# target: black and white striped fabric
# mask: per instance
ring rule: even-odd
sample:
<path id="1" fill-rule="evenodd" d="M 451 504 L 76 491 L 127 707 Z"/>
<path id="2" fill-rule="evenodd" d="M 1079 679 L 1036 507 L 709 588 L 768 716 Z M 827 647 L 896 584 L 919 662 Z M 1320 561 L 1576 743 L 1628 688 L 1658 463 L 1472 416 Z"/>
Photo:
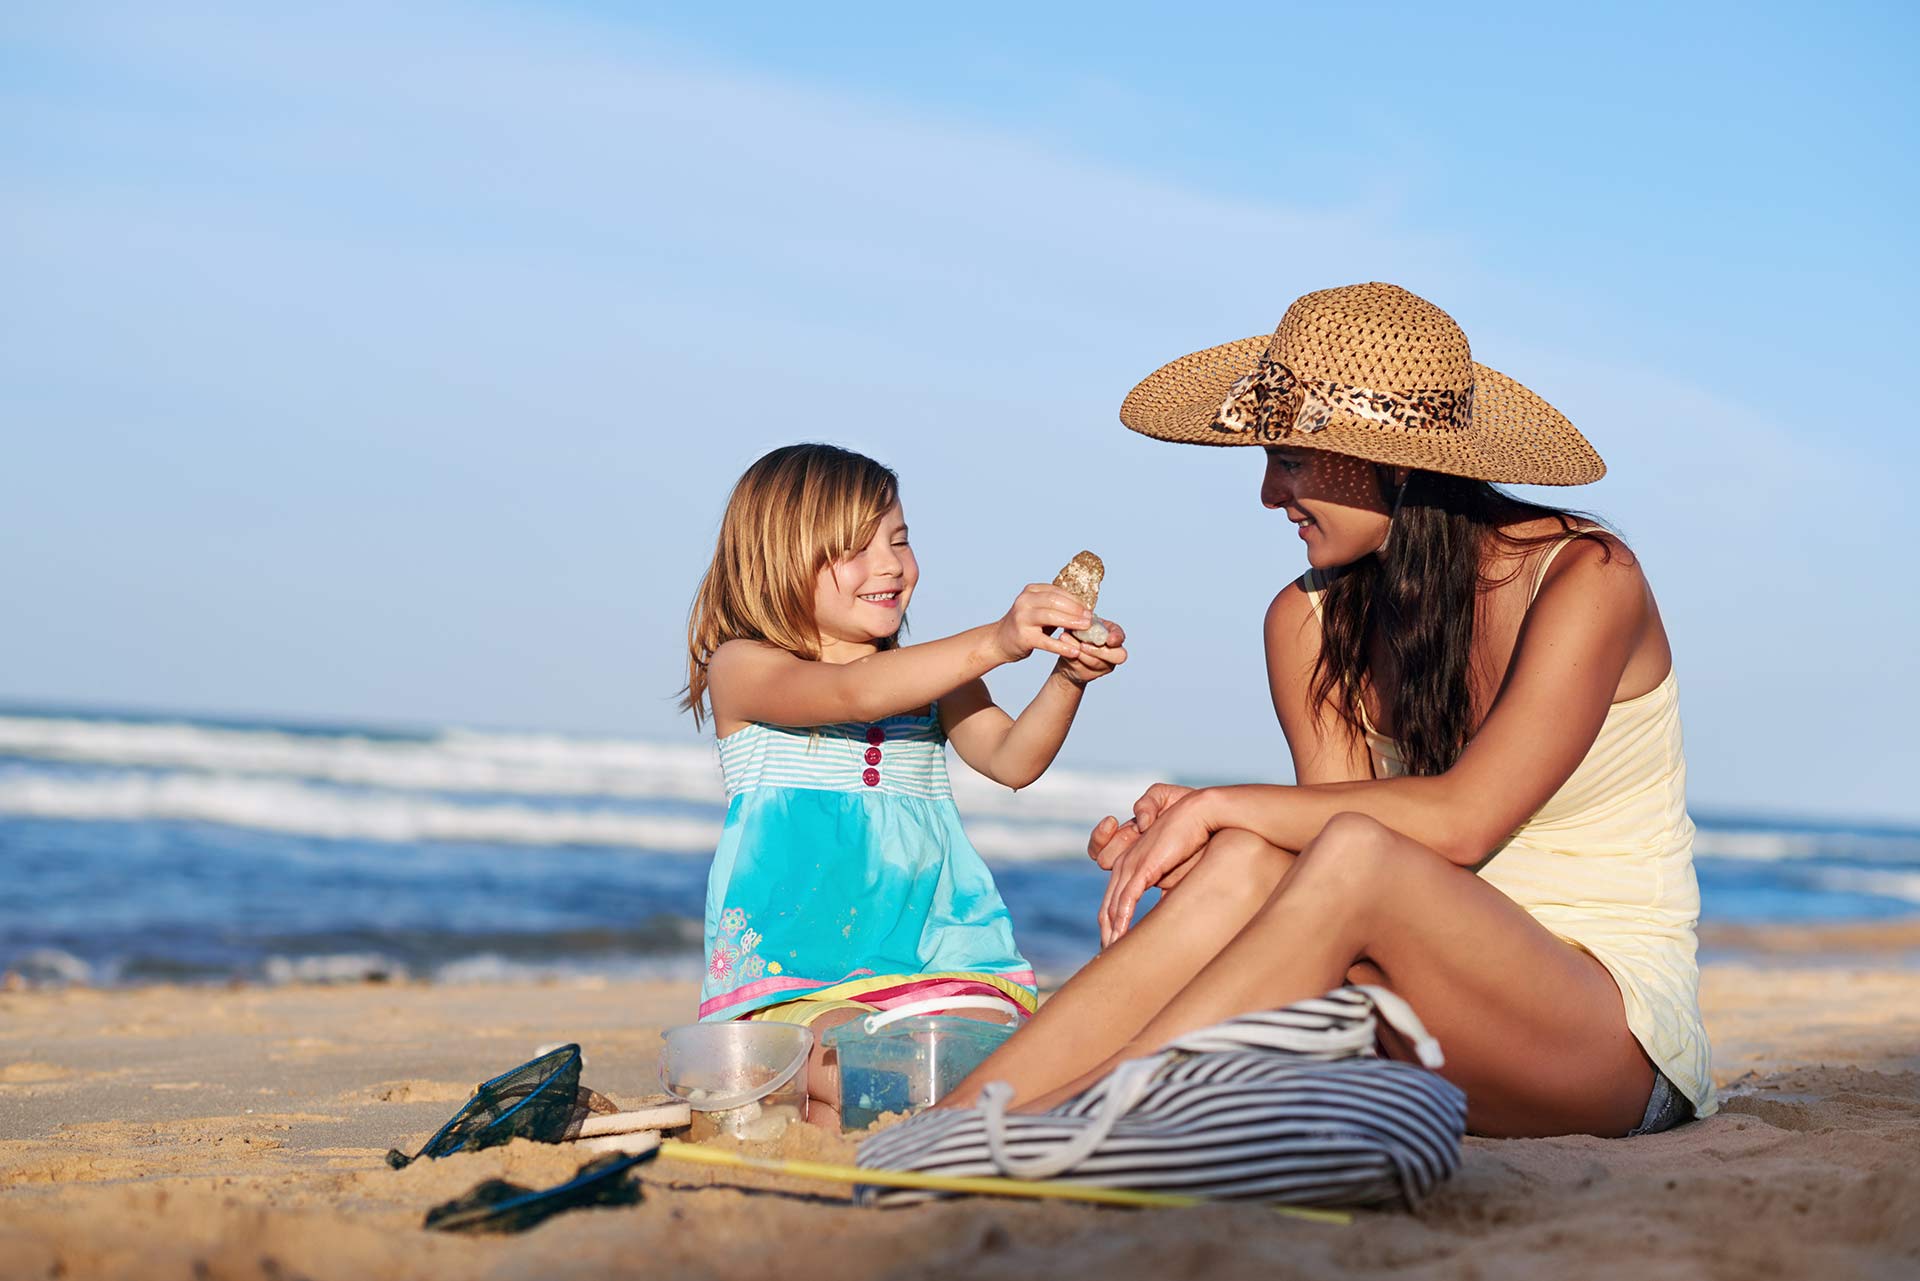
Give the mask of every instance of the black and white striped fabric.
<path id="1" fill-rule="evenodd" d="M 927 1111 L 866 1140 L 857 1152 L 862 1167 L 953 1176 L 1057 1177 L 1091 1185 L 1309 1205 L 1414 1204 L 1459 1165 L 1467 1102 L 1460 1089 L 1429 1070 L 1443 1062 L 1440 1050 L 1402 999 L 1378 987 L 1345 987 L 1283 1008 L 1240 1016 L 1181 1037 L 1157 1055 L 1125 1063 L 1077 1097 L 1044 1114 L 1009 1114 L 1009 1087 L 991 1083 L 976 1108 Z M 1424 1067 L 1379 1058 L 1375 1052 L 1378 1018 L 1412 1041 Z M 860 1196 L 868 1204 L 898 1205 L 930 1198 L 925 1191 L 865 1187 Z"/>

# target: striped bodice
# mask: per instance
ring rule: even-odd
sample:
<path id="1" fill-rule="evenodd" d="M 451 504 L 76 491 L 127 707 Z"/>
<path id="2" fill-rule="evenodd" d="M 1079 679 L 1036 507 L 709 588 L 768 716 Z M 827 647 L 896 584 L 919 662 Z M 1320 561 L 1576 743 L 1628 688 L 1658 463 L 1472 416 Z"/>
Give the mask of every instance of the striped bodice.
<path id="1" fill-rule="evenodd" d="M 753 723 L 718 740 L 717 750 L 728 798 L 761 788 L 789 788 L 849 792 L 871 792 L 933 800 L 951 800 L 952 794 L 946 767 L 945 738 L 936 716 L 896 715 L 871 723 L 845 723 L 807 729 Z"/>

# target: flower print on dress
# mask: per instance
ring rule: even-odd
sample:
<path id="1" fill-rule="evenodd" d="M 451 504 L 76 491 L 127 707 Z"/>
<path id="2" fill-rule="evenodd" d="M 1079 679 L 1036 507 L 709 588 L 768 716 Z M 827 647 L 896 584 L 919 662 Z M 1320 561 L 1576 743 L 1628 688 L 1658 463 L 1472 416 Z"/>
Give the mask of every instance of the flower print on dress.
<path id="1" fill-rule="evenodd" d="M 756 930 L 748 929 L 740 936 L 739 947 L 743 953 L 750 952 L 756 949 L 762 938 L 761 934 Z"/>
<path id="2" fill-rule="evenodd" d="M 743 909 L 736 907 L 726 909 L 721 913 L 718 924 L 718 933 L 721 938 L 730 938 L 740 933 L 746 926 L 747 916 Z"/>
<path id="3" fill-rule="evenodd" d="M 709 960 L 708 968 L 710 977 L 718 981 L 725 981 L 733 973 L 738 954 L 737 950 L 730 944 L 722 943 L 715 948 Z"/>
<path id="4" fill-rule="evenodd" d="M 737 969 L 738 976 L 742 982 L 752 982 L 764 977 L 767 971 L 767 967 L 764 959 L 756 955 L 750 955 L 744 957 L 739 963 Z"/>

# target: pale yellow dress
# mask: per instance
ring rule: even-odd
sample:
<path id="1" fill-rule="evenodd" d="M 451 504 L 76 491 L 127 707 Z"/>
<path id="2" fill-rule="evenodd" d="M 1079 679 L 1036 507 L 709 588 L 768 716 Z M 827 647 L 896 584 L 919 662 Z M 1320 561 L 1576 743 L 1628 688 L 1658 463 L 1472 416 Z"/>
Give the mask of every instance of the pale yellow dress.
<path id="1" fill-rule="evenodd" d="M 1694 826 L 1686 811 L 1684 759 L 1676 680 L 1672 670 L 1652 691 L 1612 705 L 1583 761 L 1543 806 L 1475 869 L 1482 880 L 1501 890 L 1555 935 L 1593 955 L 1612 975 L 1622 994 L 1628 1026 L 1656 1066 L 1704 1117 L 1716 1110 L 1709 1045 L 1699 1008 L 1696 928 L 1700 899 L 1692 857 Z M 1390 778 L 1405 773 L 1395 741 L 1366 727 L 1377 774 Z M 1536 595 L 1547 567 L 1572 536 L 1553 547 L 1535 572 L 1533 591 Z M 1318 614 L 1323 583 L 1312 572 L 1303 581 Z"/>

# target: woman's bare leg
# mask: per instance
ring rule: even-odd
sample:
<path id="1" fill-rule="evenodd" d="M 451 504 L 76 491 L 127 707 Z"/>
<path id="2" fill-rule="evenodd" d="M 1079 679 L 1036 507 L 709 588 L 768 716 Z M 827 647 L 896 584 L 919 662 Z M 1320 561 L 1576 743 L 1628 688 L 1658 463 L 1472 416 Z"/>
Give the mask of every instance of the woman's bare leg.
<path id="1" fill-rule="evenodd" d="M 942 1100 L 942 1106 L 969 1106 L 988 1080 L 1014 1083 L 1018 1098 L 1044 1093 L 1080 1076 L 1135 1037 L 1164 1004 L 1187 985 L 1267 901 L 1293 861 L 1292 855 L 1243 830 L 1223 830 L 1212 839 L 1192 872 L 1128 933 L 1094 958 L 1043 1004 L 1031 1021 Z"/>
<path id="2" fill-rule="evenodd" d="M 1154 1051 L 1181 1034 L 1249 1010 L 1277 1007 L 1337 987 L 1363 956 L 1414 1008 L 1448 1057 L 1443 1073 L 1469 1094 L 1469 1125 L 1478 1133 L 1498 1135 L 1622 1134 L 1639 1121 L 1651 1088 L 1653 1067 L 1626 1025 L 1622 998 L 1610 975 L 1593 957 L 1555 937 L 1505 895 L 1430 849 L 1360 814 L 1337 815 L 1303 852 L 1288 879 L 1206 967 L 1094 1073 Z M 1064 1095 L 1056 1088 L 1027 1105 L 1043 1108 Z"/>

